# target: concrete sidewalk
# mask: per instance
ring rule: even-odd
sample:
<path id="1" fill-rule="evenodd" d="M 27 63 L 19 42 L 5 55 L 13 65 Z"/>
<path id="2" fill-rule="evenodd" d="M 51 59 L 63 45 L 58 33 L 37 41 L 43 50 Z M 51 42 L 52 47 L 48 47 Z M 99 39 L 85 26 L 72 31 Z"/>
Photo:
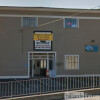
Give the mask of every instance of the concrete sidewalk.
<path id="1" fill-rule="evenodd" d="M 2 100 L 64 100 L 64 93 L 67 92 L 83 92 L 87 93 L 91 95 L 94 95 L 94 97 L 87 97 L 83 98 L 69 99 L 72 100 L 100 100 L 100 95 L 99 97 L 100 93 L 100 88 L 94 88 L 90 89 L 84 89 L 71 91 L 67 91 L 52 93 L 37 95 L 23 96 L 21 97 L 15 97 L 4 99 Z"/>

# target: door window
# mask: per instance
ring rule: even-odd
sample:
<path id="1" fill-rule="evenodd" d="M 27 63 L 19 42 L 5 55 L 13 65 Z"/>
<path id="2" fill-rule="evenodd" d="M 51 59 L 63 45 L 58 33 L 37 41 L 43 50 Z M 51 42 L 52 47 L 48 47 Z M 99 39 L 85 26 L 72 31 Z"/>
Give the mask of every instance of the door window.
<path id="1" fill-rule="evenodd" d="M 49 60 L 49 70 L 52 70 L 53 68 L 53 61 L 51 60 Z"/>

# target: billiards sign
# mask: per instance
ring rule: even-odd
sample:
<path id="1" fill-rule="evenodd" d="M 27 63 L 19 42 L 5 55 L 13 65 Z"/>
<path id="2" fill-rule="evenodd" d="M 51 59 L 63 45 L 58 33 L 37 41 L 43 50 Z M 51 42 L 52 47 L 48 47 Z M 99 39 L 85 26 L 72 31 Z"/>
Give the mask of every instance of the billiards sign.
<path id="1" fill-rule="evenodd" d="M 88 52 L 98 52 L 98 46 L 94 45 L 86 45 L 85 47 L 85 51 Z"/>

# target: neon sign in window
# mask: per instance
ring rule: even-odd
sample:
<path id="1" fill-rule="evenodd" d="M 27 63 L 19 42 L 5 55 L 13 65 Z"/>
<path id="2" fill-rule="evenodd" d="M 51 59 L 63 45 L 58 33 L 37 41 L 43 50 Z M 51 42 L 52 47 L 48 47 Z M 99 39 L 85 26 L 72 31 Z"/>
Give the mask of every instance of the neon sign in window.
<path id="1" fill-rule="evenodd" d="M 78 19 L 74 18 L 65 18 L 65 23 L 64 21 L 65 27 L 66 28 L 78 28 Z"/>

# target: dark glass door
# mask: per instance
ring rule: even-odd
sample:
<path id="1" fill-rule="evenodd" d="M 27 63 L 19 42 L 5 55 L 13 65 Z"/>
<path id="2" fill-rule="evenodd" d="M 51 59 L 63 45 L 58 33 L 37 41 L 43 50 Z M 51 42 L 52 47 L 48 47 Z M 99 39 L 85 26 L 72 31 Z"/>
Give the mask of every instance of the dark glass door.
<path id="1" fill-rule="evenodd" d="M 40 71 L 40 76 L 46 76 L 46 71 L 47 65 L 47 61 L 48 60 L 44 59 L 42 61 L 41 59 Z"/>

